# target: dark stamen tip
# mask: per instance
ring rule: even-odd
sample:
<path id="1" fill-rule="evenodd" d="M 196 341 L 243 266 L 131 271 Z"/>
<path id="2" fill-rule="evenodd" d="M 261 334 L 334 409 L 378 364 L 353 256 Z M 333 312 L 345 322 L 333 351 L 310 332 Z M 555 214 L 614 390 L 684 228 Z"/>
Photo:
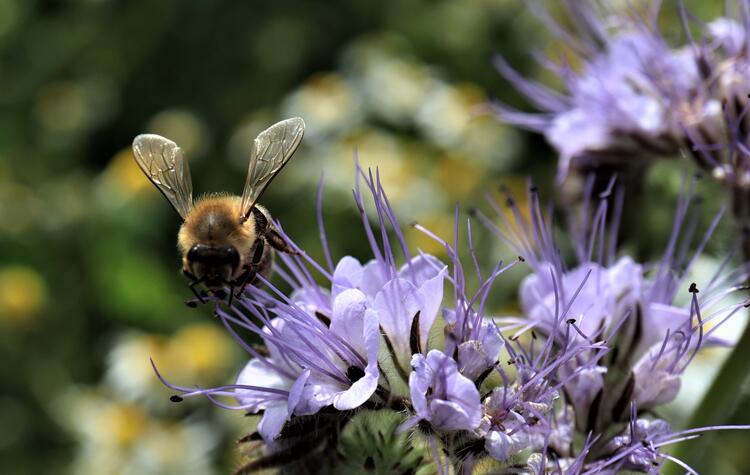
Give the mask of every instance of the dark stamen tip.
<path id="1" fill-rule="evenodd" d="M 695 282 L 691 283 L 689 288 L 689 292 L 695 294 L 699 293 L 699 291 Z"/>
<path id="2" fill-rule="evenodd" d="M 184 399 L 181 397 L 177 395 L 174 395 L 170 396 L 170 401 L 176 403 L 182 402 Z"/>
<path id="3" fill-rule="evenodd" d="M 576 323 L 576 319 L 572 318 L 571 318 L 567 320 L 566 321 L 567 324 L 572 324 Z"/>
<path id="4" fill-rule="evenodd" d="M 317 319 L 327 327 L 330 327 L 331 321 L 330 317 L 329 317 L 321 312 L 317 311 L 315 311 L 315 315 Z"/>
<path id="5" fill-rule="evenodd" d="M 519 255 L 520 256 L 517 256 L 519 261 L 521 262 L 525 262 L 527 260 L 524 257 Z"/>
<path id="6" fill-rule="evenodd" d="M 536 185 L 532 184 L 529 188 L 529 191 L 534 194 L 536 194 L 538 191 L 538 187 Z"/>
<path id="7" fill-rule="evenodd" d="M 197 308 L 197 302 L 196 302 L 193 300 L 187 300 L 189 301 L 185 301 L 185 305 L 189 307 L 190 308 Z"/>
<path id="8" fill-rule="evenodd" d="M 476 217 L 478 213 L 478 209 L 475 207 L 470 207 L 468 210 L 468 215 L 471 217 Z"/>
<path id="9" fill-rule="evenodd" d="M 417 226 L 418 226 L 418 222 L 416 221 L 412 221 L 409 226 L 413 228 Z"/>

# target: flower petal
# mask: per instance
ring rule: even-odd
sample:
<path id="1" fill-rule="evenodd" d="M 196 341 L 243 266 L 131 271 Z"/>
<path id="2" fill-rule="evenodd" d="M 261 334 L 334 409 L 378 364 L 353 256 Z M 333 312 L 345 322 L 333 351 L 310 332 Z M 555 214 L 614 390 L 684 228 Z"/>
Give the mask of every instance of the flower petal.
<path id="1" fill-rule="evenodd" d="M 280 433 L 289 416 L 286 402 L 271 405 L 265 409 L 263 416 L 258 426 L 258 432 L 262 437 L 266 443 L 271 443 Z"/>
<path id="2" fill-rule="evenodd" d="M 332 297 L 335 298 L 342 290 L 353 288 L 359 288 L 362 283 L 363 268 L 358 260 L 350 256 L 344 256 L 337 264 L 332 277 Z"/>

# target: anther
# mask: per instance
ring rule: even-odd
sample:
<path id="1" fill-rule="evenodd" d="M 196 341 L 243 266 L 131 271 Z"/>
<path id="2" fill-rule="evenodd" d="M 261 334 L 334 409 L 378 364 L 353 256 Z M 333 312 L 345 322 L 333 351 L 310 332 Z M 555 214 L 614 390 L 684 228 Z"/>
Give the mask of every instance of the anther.
<path id="1" fill-rule="evenodd" d="M 177 395 L 174 395 L 170 396 L 170 401 L 176 403 L 182 402 L 184 399 L 181 397 Z"/>

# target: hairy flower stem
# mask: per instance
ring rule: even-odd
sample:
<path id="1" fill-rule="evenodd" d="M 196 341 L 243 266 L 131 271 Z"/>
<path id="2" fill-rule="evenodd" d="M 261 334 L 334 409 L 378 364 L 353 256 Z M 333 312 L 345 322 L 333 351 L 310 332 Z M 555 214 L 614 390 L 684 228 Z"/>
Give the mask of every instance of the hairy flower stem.
<path id="1" fill-rule="evenodd" d="M 700 404 L 696 409 L 687 427 L 700 427 L 716 424 L 723 424 L 731 417 L 743 393 L 735 388 L 741 388 L 750 376 L 750 324 L 748 324 L 729 356 L 724 363 Z M 741 247 L 745 262 L 750 262 L 750 190 L 737 188 L 733 189 L 732 200 L 732 211 L 741 235 Z M 714 438 L 714 434 L 708 433 L 694 442 L 684 442 L 676 446 L 673 454 L 690 465 L 697 465 L 703 460 L 707 450 Z M 668 473 L 674 474 L 683 472 L 677 465 L 671 465 Z"/>

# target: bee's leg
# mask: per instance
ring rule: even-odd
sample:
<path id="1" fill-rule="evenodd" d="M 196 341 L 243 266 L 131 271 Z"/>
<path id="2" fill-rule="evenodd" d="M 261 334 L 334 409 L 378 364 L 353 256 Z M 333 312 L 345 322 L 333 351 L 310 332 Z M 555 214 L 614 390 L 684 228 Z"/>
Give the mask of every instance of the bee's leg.
<path id="1" fill-rule="evenodd" d="M 244 271 L 236 281 L 240 283 L 240 288 L 236 295 L 238 297 L 243 294 L 247 285 L 254 280 L 257 273 L 256 269 L 257 269 L 263 257 L 265 247 L 263 239 L 257 239 L 254 246 L 255 246 L 250 264 L 244 267 Z"/>
<path id="2" fill-rule="evenodd" d="M 207 303 L 206 302 L 202 295 L 195 288 L 198 284 L 202 283 L 203 279 L 198 279 L 191 273 L 183 268 L 183 274 L 191 280 L 189 287 L 198 300 L 203 304 Z M 185 302 L 189 307 L 194 308 L 197 306 L 195 300 L 189 300 Z"/>
<path id="3" fill-rule="evenodd" d="M 204 298 L 194 287 L 202 282 L 197 280 L 189 284 L 189 288 L 200 302 L 200 303 L 205 305 L 206 301 Z M 194 308 L 197 306 L 195 300 L 189 300 L 185 302 L 189 307 Z"/>
<path id="4" fill-rule="evenodd" d="M 233 282 L 230 285 L 230 289 L 229 294 L 227 300 L 227 304 L 230 308 L 231 307 L 233 302 L 233 298 L 235 297 L 234 290 L 235 286 Z"/>
<path id="5" fill-rule="evenodd" d="M 247 285 L 255 278 L 256 274 L 255 267 L 255 263 L 251 266 L 245 266 L 245 271 L 237 280 L 239 283 L 239 291 L 234 295 L 238 298 L 243 294 Z"/>
<path id="6" fill-rule="evenodd" d="M 295 249 L 273 228 L 269 227 L 264 234 L 266 239 L 271 246 L 278 251 L 293 255 L 299 255 L 300 253 Z"/>

